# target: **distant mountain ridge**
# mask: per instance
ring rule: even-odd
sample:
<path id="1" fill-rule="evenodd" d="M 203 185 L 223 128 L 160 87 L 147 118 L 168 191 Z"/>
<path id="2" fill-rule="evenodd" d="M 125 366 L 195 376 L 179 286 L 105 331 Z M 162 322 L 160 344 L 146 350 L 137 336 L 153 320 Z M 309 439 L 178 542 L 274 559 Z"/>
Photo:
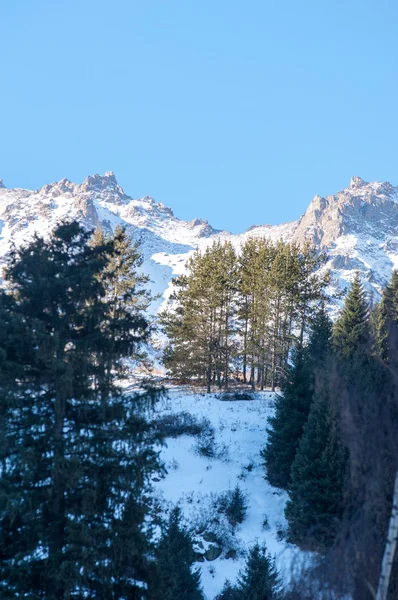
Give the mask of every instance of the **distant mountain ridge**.
<path id="1" fill-rule="evenodd" d="M 82 184 L 75 184 L 66 179 L 42 187 L 34 191 L 17 188 L 7 189 L 0 178 L 0 257 L 4 256 L 13 242 L 18 246 L 26 242 L 37 232 L 47 236 L 59 220 L 72 217 L 88 228 L 100 226 L 106 231 L 112 231 L 117 224 L 125 225 L 133 239 L 140 239 L 144 256 L 144 268 L 150 275 L 154 292 L 163 295 L 154 307 L 154 311 L 170 293 L 172 277 L 183 272 L 186 260 L 195 248 L 204 248 L 216 239 L 229 239 L 237 248 L 250 236 L 264 236 L 275 241 L 281 239 L 302 244 L 307 240 L 328 254 L 333 286 L 338 289 L 345 289 L 351 280 L 355 271 L 359 270 L 368 291 L 377 296 L 390 277 L 392 269 L 398 266 L 398 188 L 387 182 L 366 182 L 358 177 L 353 177 L 348 187 L 333 195 L 325 197 L 315 196 L 303 216 L 296 221 L 275 226 L 265 225 L 254 226 L 245 232 L 235 235 L 228 232 L 215 230 L 208 222 L 198 218 L 189 222 L 178 219 L 170 208 L 148 196 L 138 199 L 128 196 L 118 184 L 113 171 L 89 176 Z"/>

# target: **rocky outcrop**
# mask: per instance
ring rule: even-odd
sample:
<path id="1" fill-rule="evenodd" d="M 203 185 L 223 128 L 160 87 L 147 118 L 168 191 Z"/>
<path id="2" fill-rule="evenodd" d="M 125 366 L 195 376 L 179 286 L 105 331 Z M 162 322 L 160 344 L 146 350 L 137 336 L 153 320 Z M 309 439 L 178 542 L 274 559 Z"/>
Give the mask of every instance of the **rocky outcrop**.
<path id="1" fill-rule="evenodd" d="M 378 294 L 390 276 L 393 266 L 398 264 L 398 188 L 387 182 L 367 182 L 356 176 L 351 179 L 347 188 L 327 197 L 315 196 L 299 221 L 274 226 L 266 225 L 254 226 L 244 233 L 236 236 L 224 231 L 217 231 L 205 220 L 197 218 L 188 222 L 178 219 L 170 208 L 148 196 L 138 199 L 129 197 L 118 183 L 113 172 L 109 171 L 102 175 L 97 174 L 87 177 L 83 183 L 76 184 L 65 178 L 34 191 L 21 189 L 7 189 L 0 179 L 0 219 L 2 223 L 0 238 L 0 259 L 8 250 L 11 243 L 20 244 L 29 240 L 36 231 L 46 236 L 61 219 L 76 219 L 89 229 L 100 225 L 107 231 L 112 231 L 118 223 L 126 226 L 132 237 L 141 241 L 145 262 L 143 266 L 154 283 L 154 291 L 162 293 L 169 288 L 172 277 L 183 272 L 186 260 L 195 248 L 203 249 L 215 239 L 230 239 L 237 248 L 250 236 L 263 236 L 275 241 L 282 239 L 302 244 L 309 242 L 327 253 L 329 258 L 327 267 L 331 269 L 333 286 L 338 289 L 346 288 L 355 271 L 359 270 L 369 291 Z"/>

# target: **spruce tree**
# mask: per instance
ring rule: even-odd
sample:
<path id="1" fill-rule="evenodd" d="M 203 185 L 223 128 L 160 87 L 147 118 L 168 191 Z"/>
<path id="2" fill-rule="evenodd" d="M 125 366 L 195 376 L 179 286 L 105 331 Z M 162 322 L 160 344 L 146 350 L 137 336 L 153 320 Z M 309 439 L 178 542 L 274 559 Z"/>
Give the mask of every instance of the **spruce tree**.
<path id="1" fill-rule="evenodd" d="M 341 441 L 338 420 L 332 401 L 327 373 L 323 374 L 319 378 L 309 416 L 291 470 L 291 479 L 289 487 L 289 498 L 285 512 L 289 525 L 289 540 L 298 545 L 316 550 L 322 550 L 333 542 L 343 509 L 343 489 L 347 456 Z M 328 371 L 332 366 L 328 365 Z"/>
<path id="2" fill-rule="evenodd" d="M 398 271 L 394 270 L 389 284 L 385 287 L 381 301 L 376 307 L 373 313 L 373 324 L 375 332 L 376 346 L 381 357 L 384 361 L 388 361 L 389 353 L 389 338 L 394 331 L 395 336 L 398 325 Z"/>
<path id="3" fill-rule="evenodd" d="M 275 565 L 275 561 L 268 553 L 265 545 L 256 544 L 250 549 L 245 568 L 240 574 L 238 581 L 238 589 L 240 589 L 243 598 L 247 600 L 279 600 L 281 597 L 281 584 L 278 572 Z"/>
<path id="4" fill-rule="evenodd" d="M 227 581 L 223 590 L 216 600 L 281 600 L 282 598 L 280 578 L 275 566 L 275 560 L 268 553 L 265 545 L 256 544 L 250 549 L 245 568 L 240 572 L 237 584 L 233 586 Z"/>
<path id="5" fill-rule="evenodd" d="M 277 396 L 275 403 L 275 415 L 268 420 L 270 426 L 267 430 L 268 438 L 266 447 L 262 453 L 265 463 L 268 481 L 276 487 L 286 489 L 289 483 L 291 467 L 294 460 L 298 444 L 308 417 L 313 394 L 313 381 L 310 358 L 307 348 L 299 347 L 294 352 L 291 365 L 288 369 L 286 379 L 282 388 L 282 394 Z"/>
<path id="6" fill-rule="evenodd" d="M 155 572 L 149 587 L 149 596 L 151 600 L 202 600 L 203 596 L 200 585 L 200 570 L 192 570 L 195 558 L 190 533 L 182 526 L 182 516 L 180 507 L 175 507 L 170 514 L 168 522 L 163 532 L 155 552 Z"/>
<path id="7" fill-rule="evenodd" d="M 123 360 L 135 352 L 138 343 L 145 338 L 148 325 L 144 315 L 120 307 L 114 313 L 114 301 L 104 283 L 104 274 L 114 253 L 113 240 L 107 240 L 102 244 L 90 244 L 91 233 L 85 231 L 76 223 L 65 223 L 57 228 L 49 241 L 37 236 L 26 248 L 10 253 L 6 270 L 7 292 L 2 292 L 0 305 L 5 314 L 7 334 L 2 340 L 2 366 L 11 364 L 18 375 L 13 386 L 7 377 L 1 383 L 2 411 L 2 431 L 0 489 L 0 577 L 3 598 L 27 597 L 54 600 L 61 598 L 143 598 L 148 572 L 149 543 L 146 522 L 149 509 L 148 493 L 150 476 L 159 470 L 154 433 L 144 417 L 144 407 L 150 400 L 145 396 L 124 396 L 115 381 L 123 371 Z"/>
<path id="8" fill-rule="evenodd" d="M 269 419 L 268 439 L 266 447 L 262 453 L 267 471 L 267 478 L 272 485 L 286 489 L 290 483 L 291 469 L 302 433 L 305 426 L 313 399 L 315 378 L 317 373 L 324 369 L 330 347 L 332 324 L 323 304 L 312 319 L 312 329 L 309 342 L 307 347 L 298 347 L 293 354 L 292 363 L 287 370 L 287 375 L 282 388 L 282 395 L 277 396 L 274 417 Z"/>
<path id="9" fill-rule="evenodd" d="M 239 589 L 231 584 L 229 580 L 226 580 L 222 590 L 216 597 L 215 600 L 244 600 L 242 593 Z"/>
<path id="10" fill-rule="evenodd" d="M 360 280 L 359 272 L 357 272 L 347 296 L 341 313 L 334 326 L 333 335 L 333 342 L 336 350 L 341 359 L 345 360 L 351 358 L 359 346 L 365 344 L 368 340 L 368 325 L 369 309 L 365 297 L 365 293 Z"/>

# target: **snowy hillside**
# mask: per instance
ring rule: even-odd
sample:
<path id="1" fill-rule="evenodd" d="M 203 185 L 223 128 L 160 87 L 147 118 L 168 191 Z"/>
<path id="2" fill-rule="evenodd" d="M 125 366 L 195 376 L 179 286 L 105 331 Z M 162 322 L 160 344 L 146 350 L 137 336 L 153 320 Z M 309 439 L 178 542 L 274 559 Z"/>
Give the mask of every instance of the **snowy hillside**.
<path id="1" fill-rule="evenodd" d="M 398 265 L 398 188 L 388 183 L 367 183 L 358 177 L 353 177 L 348 187 L 334 195 L 323 198 L 315 195 L 304 215 L 297 221 L 276 226 L 264 225 L 251 227 L 248 231 L 237 235 L 213 229 L 208 222 L 198 219 L 188 222 L 178 219 L 171 209 L 149 197 L 134 199 L 126 194 L 118 184 L 113 173 L 108 172 L 104 175 L 89 176 L 82 184 L 75 184 L 65 179 L 33 191 L 22 189 L 7 189 L 0 179 L 0 257 L 4 255 L 12 242 L 18 245 L 30 239 L 35 232 L 47 234 L 60 219 L 75 218 L 88 227 L 102 226 L 107 231 L 113 230 L 117 223 L 126 225 L 132 237 L 141 240 L 145 260 L 144 269 L 151 277 L 154 292 L 163 295 L 152 308 L 156 310 L 169 293 L 172 277 L 183 272 L 187 258 L 195 248 L 203 248 L 216 239 L 229 239 L 237 247 L 250 236 L 264 236 L 274 240 L 283 239 L 301 244 L 308 240 L 328 253 L 330 258 L 328 266 L 332 271 L 334 288 L 345 289 L 357 269 L 361 271 L 368 291 L 374 291 L 376 296 L 389 278 L 393 267 Z"/>
<path id="2" fill-rule="evenodd" d="M 203 429 L 200 434 L 169 437 L 161 455 L 168 472 L 164 479 L 156 479 L 154 485 L 162 510 L 179 503 L 183 510 L 187 525 L 193 532 L 201 571 L 203 586 L 207 600 L 213 600 L 223 587 L 225 579 L 234 582 L 245 561 L 245 552 L 257 541 L 266 542 L 269 552 L 275 556 L 285 584 L 290 578 L 292 566 L 297 567 L 305 558 L 304 554 L 282 540 L 285 528 L 284 508 L 287 498 L 286 492 L 271 487 L 264 478 L 264 470 L 260 453 L 266 442 L 267 418 L 273 414 L 273 393 L 259 393 L 253 394 L 254 400 L 227 401 L 219 399 L 215 393 L 210 395 L 190 392 L 185 389 L 171 390 L 158 408 L 158 418 L 167 422 L 167 417 L 171 415 L 173 424 L 198 425 Z M 243 523 L 234 527 L 229 522 L 222 510 L 222 497 L 238 485 L 247 496 L 248 510 Z"/>

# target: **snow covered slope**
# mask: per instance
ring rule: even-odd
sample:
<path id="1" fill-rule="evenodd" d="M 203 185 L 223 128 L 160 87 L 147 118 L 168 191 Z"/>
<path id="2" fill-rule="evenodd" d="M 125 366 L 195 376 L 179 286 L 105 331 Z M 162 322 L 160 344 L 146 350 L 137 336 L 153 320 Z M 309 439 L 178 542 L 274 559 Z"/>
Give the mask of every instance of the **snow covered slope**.
<path id="1" fill-rule="evenodd" d="M 183 435 L 167 438 L 167 444 L 161 455 L 168 472 L 164 479 L 154 481 L 155 491 L 163 513 L 169 507 L 180 504 L 188 526 L 195 537 L 197 554 L 211 559 L 196 563 L 201 569 L 202 583 L 207 600 L 213 600 L 222 588 L 226 578 L 234 582 L 245 561 L 245 553 L 256 541 L 266 543 L 269 552 L 275 557 L 285 584 L 290 580 L 292 570 L 311 557 L 282 539 L 286 525 L 284 514 L 287 492 L 271 487 L 265 479 L 260 452 L 265 447 L 267 420 L 273 413 L 273 393 L 254 393 L 254 400 L 225 401 L 218 399 L 217 395 L 194 393 L 182 388 L 169 391 L 168 398 L 164 399 L 158 408 L 158 419 L 172 416 L 174 422 L 181 422 L 177 415 L 188 413 L 195 423 L 205 423 L 204 431 L 199 435 Z M 247 496 L 248 510 L 243 523 L 233 528 L 221 509 L 223 495 L 233 490 L 237 484 Z"/>
<path id="2" fill-rule="evenodd" d="M 4 255 L 12 242 L 18 245 L 30 239 L 35 232 L 47 234 L 60 219 L 75 218 L 88 227 L 101 226 L 110 232 L 119 223 L 125 225 L 132 236 L 141 240 L 145 261 L 144 268 L 152 279 L 154 292 L 162 294 L 163 298 L 168 296 L 172 276 L 183 272 L 186 260 L 195 247 L 203 248 L 216 239 L 228 239 L 238 247 L 249 236 L 264 236 L 274 240 L 282 239 L 302 243 L 307 240 L 326 251 L 330 258 L 328 266 L 332 269 L 333 285 L 337 288 L 345 289 L 357 269 L 361 271 L 367 288 L 377 296 L 390 276 L 392 268 L 398 265 L 398 188 L 388 183 L 367 183 L 358 177 L 353 177 L 348 187 L 334 195 L 323 198 L 315 196 L 304 215 L 297 221 L 276 226 L 265 225 L 252 227 L 246 232 L 236 235 L 213 229 L 208 222 L 198 219 L 188 222 L 178 219 L 171 209 L 149 197 L 134 199 L 128 196 L 118 184 L 113 173 L 108 172 L 104 175 L 89 176 L 82 184 L 75 184 L 65 179 L 33 191 L 22 189 L 7 189 L 0 179 L 0 257 Z M 152 309 L 157 309 L 162 299 Z"/>

